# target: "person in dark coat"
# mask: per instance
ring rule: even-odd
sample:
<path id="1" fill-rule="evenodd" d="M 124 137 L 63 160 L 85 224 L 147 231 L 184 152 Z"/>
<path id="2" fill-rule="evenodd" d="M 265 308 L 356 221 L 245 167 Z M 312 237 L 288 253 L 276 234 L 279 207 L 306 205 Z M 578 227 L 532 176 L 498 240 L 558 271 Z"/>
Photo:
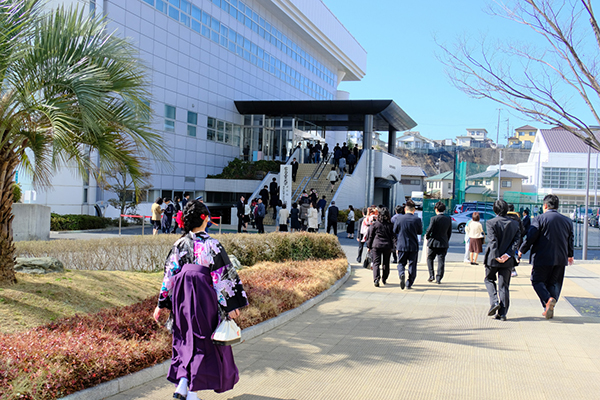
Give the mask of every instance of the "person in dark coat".
<path id="1" fill-rule="evenodd" d="M 245 197 L 240 195 L 240 199 L 236 205 L 238 222 L 238 230 L 237 228 L 238 233 L 242 233 L 242 227 L 244 222 L 245 208 Z"/>
<path id="2" fill-rule="evenodd" d="M 295 182 L 296 182 L 296 178 L 299 167 L 299 164 L 296 158 L 294 156 L 292 163 L 291 161 L 292 171 L 292 181 Z"/>
<path id="3" fill-rule="evenodd" d="M 435 206 L 436 216 L 432 217 L 428 228 L 425 235 L 427 239 L 428 251 L 427 261 L 429 273 L 429 282 L 436 281 L 439 285 L 444 275 L 445 263 L 445 259 L 449 246 L 449 242 L 452 232 L 452 222 L 450 217 L 444 214 L 446 207 L 444 203 L 438 202 Z M 434 274 L 433 262 L 437 255 L 438 261 L 437 274 Z"/>
<path id="4" fill-rule="evenodd" d="M 490 301 L 490 308 L 488 312 L 488 316 L 493 316 L 497 319 L 505 320 L 510 303 L 509 288 L 511 276 L 511 271 L 516 260 L 519 240 L 521 236 L 521 230 L 518 222 L 511 218 L 507 217 L 508 205 L 504 200 L 496 200 L 493 205 L 493 209 L 497 216 L 491 219 L 486 222 L 487 238 L 488 242 L 484 258 L 485 270 L 485 276 L 484 280 Z"/>
<path id="5" fill-rule="evenodd" d="M 272 181 L 269 186 L 269 191 L 270 197 L 269 204 L 273 209 L 273 219 L 275 220 L 277 217 L 277 212 L 276 207 L 278 206 L 279 202 L 279 187 L 277 183 L 276 178 L 273 178 Z"/>
<path id="6" fill-rule="evenodd" d="M 391 222 L 391 217 L 387 207 L 379 207 L 378 212 L 377 220 L 370 226 L 368 234 L 367 247 L 368 251 L 372 251 L 373 262 L 372 266 L 374 287 L 380 287 L 379 283 L 380 279 L 385 286 L 390 272 L 390 261 L 391 253 L 394 247 L 395 236 L 394 231 L 394 226 Z M 380 266 L 382 266 L 382 271 L 380 274 Z"/>
<path id="7" fill-rule="evenodd" d="M 525 237 L 531 225 L 531 222 L 530 213 L 529 209 L 525 209 L 523 212 L 523 219 L 522 221 L 525 233 Z"/>
<path id="8" fill-rule="evenodd" d="M 337 167 L 339 160 L 342 156 L 341 148 L 339 147 L 339 143 L 334 149 L 334 153 L 333 151 L 334 157 L 334 165 Z"/>
<path id="9" fill-rule="evenodd" d="M 514 220 L 519 224 L 521 237 L 520 237 L 517 249 L 522 245 L 523 239 L 526 234 L 526 229 L 525 231 L 524 225 L 519 214 L 516 212 L 513 204 L 508 204 L 508 211 L 506 216 Z M 515 267 L 519 265 L 519 261 L 520 260 L 516 259 L 511 270 L 511 277 L 519 276 Z"/>
<path id="10" fill-rule="evenodd" d="M 311 187 L 310 192 L 309 199 L 314 208 L 317 208 L 318 195 L 315 189 Z"/>
<path id="11" fill-rule="evenodd" d="M 555 306 L 561 293 L 566 265 L 572 265 L 574 252 L 574 241 L 572 221 L 558 212 L 559 200 L 556 195 L 549 194 L 544 197 L 543 214 L 537 216 L 531 224 L 525 241 L 519 251 L 519 257 L 531 249 L 530 260 L 532 267 L 531 282 L 544 308 L 543 316 L 547 319 L 553 318 Z"/>
<path id="12" fill-rule="evenodd" d="M 164 210 L 162 216 L 161 227 L 163 233 L 169 233 L 171 229 L 172 222 L 173 216 L 175 213 L 175 208 L 172 203 L 170 198 L 165 198 L 165 202 L 164 202 L 166 206 Z"/>
<path id="13" fill-rule="evenodd" d="M 347 172 L 351 175 L 353 173 L 356 163 L 356 156 L 351 152 L 350 152 L 347 157 L 347 163 L 349 170 L 349 172 Z"/>
<path id="14" fill-rule="evenodd" d="M 292 205 L 292 209 L 290 211 L 290 224 L 291 232 L 297 232 L 301 230 L 300 214 L 300 210 L 298 209 L 298 205 L 295 201 Z"/>
<path id="15" fill-rule="evenodd" d="M 321 215 L 324 220 L 325 212 L 325 208 L 327 204 L 326 197 L 327 196 L 322 196 L 322 198 L 317 202 L 317 206 L 316 208 L 321 211 Z"/>
<path id="16" fill-rule="evenodd" d="M 396 248 L 398 252 L 398 270 L 400 281 L 401 289 L 411 289 L 417 275 L 417 268 L 419 245 L 419 241 L 418 236 L 422 234 L 423 228 L 421 218 L 415 215 L 416 206 L 412 200 L 408 200 L 405 207 L 405 214 L 398 213 L 394 225 L 394 232 L 397 236 L 397 244 Z M 405 284 L 405 269 L 408 262 L 408 280 Z"/>
<path id="17" fill-rule="evenodd" d="M 326 163 L 327 161 L 327 157 L 329 153 L 329 150 L 328 145 L 329 144 L 325 143 L 322 149 L 322 159 L 323 163 Z"/>
<path id="18" fill-rule="evenodd" d="M 185 193 L 184 196 L 183 200 L 181 202 L 181 210 L 185 209 L 185 207 L 188 201 L 189 201 L 190 195 L 189 193 Z"/>
<path id="19" fill-rule="evenodd" d="M 265 204 L 265 208 L 269 203 L 269 193 L 268 186 L 266 185 L 263 187 L 264 188 L 260 190 L 259 195 L 262 200 L 263 204 Z"/>
<path id="20" fill-rule="evenodd" d="M 262 198 L 258 197 L 257 205 L 255 209 L 255 219 L 258 232 L 259 233 L 265 233 L 263 221 L 266 214 L 266 207 L 264 203 L 263 202 Z"/>
<path id="21" fill-rule="evenodd" d="M 337 228 L 338 216 L 339 210 L 337 206 L 335 206 L 335 201 L 332 201 L 330 206 L 328 210 L 327 225 L 327 233 L 329 234 L 331 230 L 333 227 L 334 235 L 337 236 Z"/>
<path id="22" fill-rule="evenodd" d="M 344 142 L 341 148 L 342 156 L 345 160 L 350 152 L 346 143 L 347 142 Z"/>

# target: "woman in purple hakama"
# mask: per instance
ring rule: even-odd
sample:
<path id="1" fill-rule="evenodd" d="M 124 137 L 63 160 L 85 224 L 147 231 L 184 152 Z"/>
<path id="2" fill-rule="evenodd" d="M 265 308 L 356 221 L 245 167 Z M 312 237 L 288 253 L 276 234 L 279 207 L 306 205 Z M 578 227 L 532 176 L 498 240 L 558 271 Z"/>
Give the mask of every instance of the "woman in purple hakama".
<path id="1" fill-rule="evenodd" d="M 189 201 L 183 211 L 184 235 L 175 243 L 166 260 L 164 278 L 154 316 L 157 321 L 163 308 L 170 308 L 173 318 L 173 351 L 171 365 L 167 378 L 171 382 L 178 385 L 173 397 L 180 399 L 196 399 L 194 392 L 201 390 L 213 390 L 218 393 L 232 389 L 239 379 L 238 371 L 234 361 L 231 346 L 224 346 L 213 344 L 211 337 L 219 322 L 227 318 L 236 318 L 239 314 L 239 308 L 247 306 L 247 298 L 238 275 L 221 244 L 206 233 L 205 229 L 210 219 L 206 206 L 199 201 Z"/>

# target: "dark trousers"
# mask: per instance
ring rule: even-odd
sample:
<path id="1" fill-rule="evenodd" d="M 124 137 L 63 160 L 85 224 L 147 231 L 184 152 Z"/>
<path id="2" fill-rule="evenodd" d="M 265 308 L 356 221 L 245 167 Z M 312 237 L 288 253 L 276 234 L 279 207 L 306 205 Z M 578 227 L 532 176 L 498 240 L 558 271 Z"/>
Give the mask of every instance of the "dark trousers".
<path id="1" fill-rule="evenodd" d="M 442 279 L 444 275 L 445 265 L 445 259 L 447 252 L 448 248 L 428 248 L 427 265 L 428 265 L 429 275 L 430 278 L 435 278 L 438 283 Z M 437 255 L 438 260 L 437 275 L 434 272 L 433 262 Z"/>
<path id="2" fill-rule="evenodd" d="M 337 221 L 332 221 L 328 220 L 327 223 L 327 233 L 329 234 L 332 227 L 335 235 L 337 236 Z"/>
<path id="3" fill-rule="evenodd" d="M 162 218 L 161 223 L 162 232 L 165 233 L 169 233 L 171 229 L 172 221 L 172 215 L 164 214 Z"/>
<path id="4" fill-rule="evenodd" d="M 562 288 L 565 271 L 565 266 L 534 266 L 532 269 L 532 273 L 531 277 L 532 285 L 539 298 L 544 308 L 550 297 L 552 297 L 558 301 Z"/>
<path id="5" fill-rule="evenodd" d="M 243 218 L 245 217 L 242 215 L 238 215 L 238 225 L 237 232 L 240 233 L 242 232 Z"/>
<path id="6" fill-rule="evenodd" d="M 499 302 L 500 307 L 497 315 L 506 316 L 510 304 L 509 287 L 511 276 L 511 267 L 491 267 L 485 266 L 485 276 L 484 281 L 490 300 L 490 307 Z M 498 283 L 496 286 L 496 279 Z"/>
<path id="7" fill-rule="evenodd" d="M 398 254 L 399 259 L 397 268 L 400 277 L 405 274 L 406 265 L 408 262 L 408 272 L 409 276 L 406 284 L 408 287 L 412 286 L 414 282 L 417 275 L 418 251 L 406 251 L 408 252 L 399 251 Z"/>
<path id="8" fill-rule="evenodd" d="M 363 235 L 361 234 L 359 234 L 359 239 L 358 244 L 359 242 L 358 252 L 358 256 L 357 258 L 359 263 L 362 258 L 362 255 L 363 249 L 365 242 L 362 241 L 363 237 Z"/>
<path id="9" fill-rule="evenodd" d="M 295 182 L 296 182 L 296 180 L 297 172 L 292 172 L 292 181 Z"/>
<path id="10" fill-rule="evenodd" d="M 256 220 L 256 224 L 258 231 L 258 233 L 264 233 L 264 227 L 263 223 L 264 217 L 258 217 L 257 215 Z"/>
<path id="11" fill-rule="evenodd" d="M 381 277 L 382 281 L 385 283 L 389 277 L 390 269 L 390 263 L 391 249 L 386 249 L 372 248 L 373 264 L 372 266 L 373 270 L 373 278 L 374 282 L 379 282 L 380 278 Z M 380 274 L 380 265 L 384 268 L 380 277 Z"/>

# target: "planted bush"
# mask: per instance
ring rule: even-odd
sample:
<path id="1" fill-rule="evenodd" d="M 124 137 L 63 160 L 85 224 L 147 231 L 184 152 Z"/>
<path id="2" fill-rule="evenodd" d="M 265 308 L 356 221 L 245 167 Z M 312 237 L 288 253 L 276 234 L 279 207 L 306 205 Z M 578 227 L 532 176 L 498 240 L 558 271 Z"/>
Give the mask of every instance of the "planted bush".
<path id="1" fill-rule="evenodd" d="M 62 261 L 66 269 L 149 271 L 162 270 L 167 254 L 179 236 L 173 235 L 151 235 L 73 241 L 69 240 L 15 242 L 18 257 L 54 257 Z M 236 256 L 243 266 L 250 266 L 262 261 L 279 262 L 285 260 L 330 259 L 344 257 L 344 253 L 336 237 L 331 235 L 307 233 L 272 233 L 263 235 L 251 234 L 234 234 L 212 235 L 221 242 L 228 253 Z"/>
<path id="2" fill-rule="evenodd" d="M 53 213 L 51 215 L 51 231 L 58 231 L 80 230 L 95 229 L 99 229 L 106 228 L 110 226 L 118 226 L 118 220 L 114 220 L 109 218 L 86 215 L 69 214 L 61 215 Z"/>
<path id="3" fill-rule="evenodd" d="M 71 317 L 40 327 L 14 334 L 0 334 L 0 399 L 43 400 L 52 400 L 148 367 L 169 359 L 171 355 L 171 335 L 151 318 L 156 302 L 156 295 L 148 299 L 134 305 L 106 310 L 94 314 Z M 295 307 L 325 290 L 346 273 L 347 261 L 343 259 L 280 263 L 267 263 L 239 271 L 251 305 L 242 310 L 238 323 L 243 328 L 254 325 Z"/>

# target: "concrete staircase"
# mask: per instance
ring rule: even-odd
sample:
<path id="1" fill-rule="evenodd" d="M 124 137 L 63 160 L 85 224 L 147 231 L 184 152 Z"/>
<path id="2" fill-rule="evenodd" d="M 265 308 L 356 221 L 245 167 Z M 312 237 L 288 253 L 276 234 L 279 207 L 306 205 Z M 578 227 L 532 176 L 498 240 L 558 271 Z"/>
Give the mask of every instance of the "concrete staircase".
<path id="1" fill-rule="evenodd" d="M 341 179 L 335 184 L 333 193 L 331 190 L 331 184 L 327 179 L 327 175 L 332 168 L 332 164 L 325 165 L 321 164 L 299 164 L 296 180 L 292 185 L 292 194 L 297 193 L 292 197 L 292 202 L 296 202 L 303 189 L 304 190 L 310 195 L 310 189 L 314 188 L 317 192 L 319 200 L 324 195 L 326 196 L 327 204 L 326 208 L 330 206 L 330 202 L 341 183 Z M 264 225 L 275 225 L 272 208 L 267 210 L 267 214 L 264 219 Z M 313 175 L 318 168 L 318 173 L 314 178 L 309 180 Z M 299 187 L 304 187 L 300 190 L 298 190 Z M 291 204 L 287 206 L 291 209 Z M 306 177 L 307 179 L 302 180 Z"/>

